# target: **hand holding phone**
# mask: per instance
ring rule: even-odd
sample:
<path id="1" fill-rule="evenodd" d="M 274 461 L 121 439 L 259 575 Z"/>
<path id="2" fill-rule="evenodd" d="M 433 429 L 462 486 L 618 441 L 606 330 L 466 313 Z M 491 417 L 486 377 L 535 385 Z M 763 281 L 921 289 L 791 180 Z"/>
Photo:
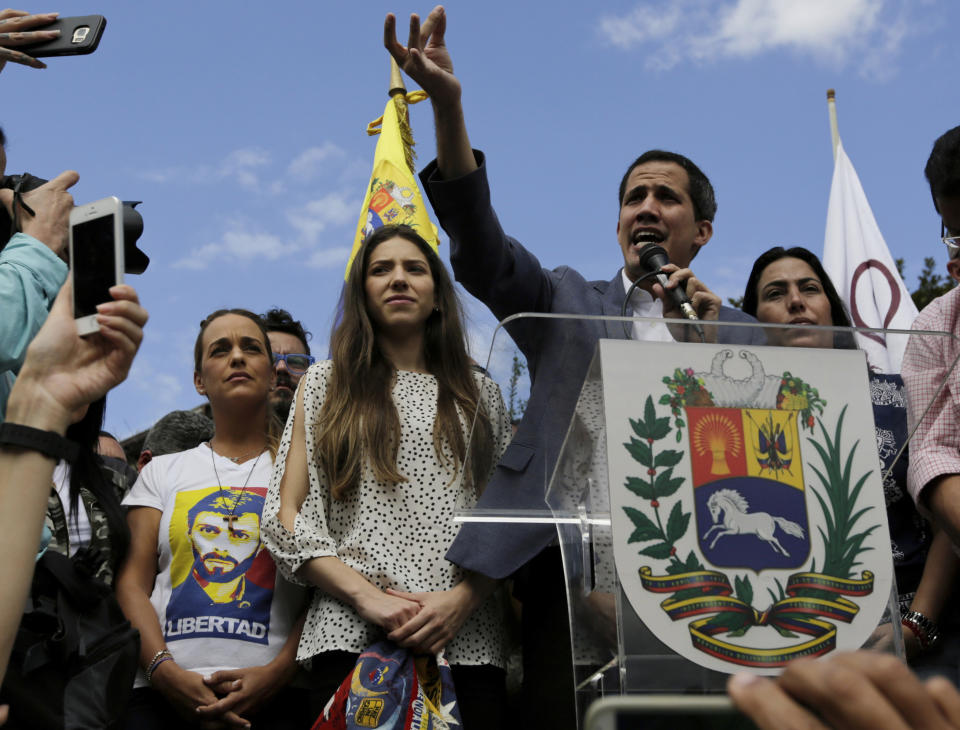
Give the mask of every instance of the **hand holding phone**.
<path id="1" fill-rule="evenodd" d="M 61 33 L 59 29 L 46 27 L 57 20 L 59 13 L 30 14 L 24 11 L 6 9 L 0 11 L 0 71 L 7 61 L 44 69 L 46 65 L 35 57 L 21 51 L 16 48 L 34 44 L 45 43 L 58 39 Z"/>
<path id="2" fill-rule="evenodd" d="M 58 18 L 40 30 L 55 33 L 51 38 L 35 41 L 22 46 L 22 50 L 35 58 L 71 55 L 80 55 L 93 53 L 97 48 L 106 25 L 106 18 L 101 15 Z"/>
<path id="3" fill-rule="evenodd" d="M 73 281 L 74 317 L 76 321 L 78 334 L 84 336 L 99 331 L 99 326 L 96 319 L 97 305 L 111 301 L 109 290 L 114 285 L 123 283 L 124 261 L 124 244 L 122 202 L 116 197 L 108 197 L 101 200 L 74 208 L 70 215 L 70 263 Z"/>

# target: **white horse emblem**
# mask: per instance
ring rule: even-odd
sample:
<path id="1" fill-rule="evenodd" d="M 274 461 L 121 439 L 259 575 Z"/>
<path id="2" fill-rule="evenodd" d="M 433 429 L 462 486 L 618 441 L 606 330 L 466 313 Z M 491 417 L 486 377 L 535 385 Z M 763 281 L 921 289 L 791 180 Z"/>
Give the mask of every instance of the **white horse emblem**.
<path id="1" fill-rule="evenodd" d="M 704 542 L 714 531 L 719 530 L 709 547 L 712 550 L 720 538 L 727 535 L 752 534 L 765 541 L 784 556 L 789 557 L 788 553 L 774 536 L 775 529 L 778 525 L 786 534 L 803 539 L 804 531 L 800 525 L 787 519 L 764 512 L 748 513 L 749 505 L 747 501 L 738 491 L 731 489 L 720 489 L 712 494 L 708 500 L 707 505 L 714 523 L 703 536 Z M 720 512 L 723 512 L 723 522 L 720 523 Z"/>

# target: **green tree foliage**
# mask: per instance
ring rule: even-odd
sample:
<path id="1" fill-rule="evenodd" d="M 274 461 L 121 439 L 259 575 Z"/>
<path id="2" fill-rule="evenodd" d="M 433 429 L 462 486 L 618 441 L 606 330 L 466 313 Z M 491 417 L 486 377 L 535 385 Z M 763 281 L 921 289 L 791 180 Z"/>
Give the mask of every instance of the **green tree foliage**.
<path id="1" fill-rule="evenodd" d="M 526 372 L 527 368 L 525 363 L 521 358 L 519 352 L 515 350 L 513 354 L 511 373 L 508 386 L 508 401 L 507 406 L 509 419 L 513 423 L 523 417 L 527 401 L 519 398 L 518 386 L 520 380 Z"/>
<path id="2" fill-rule="evenodd" d="M 936 273 L 936 260 L 932 257 L 925 257 L 924 266 L 918 278 L 918 287 L 910 294 L 917 308 L 921 310 L 925 307 L 934 299 L 947 293 L 955 287 L 956 283 L 951 277 Z"/>

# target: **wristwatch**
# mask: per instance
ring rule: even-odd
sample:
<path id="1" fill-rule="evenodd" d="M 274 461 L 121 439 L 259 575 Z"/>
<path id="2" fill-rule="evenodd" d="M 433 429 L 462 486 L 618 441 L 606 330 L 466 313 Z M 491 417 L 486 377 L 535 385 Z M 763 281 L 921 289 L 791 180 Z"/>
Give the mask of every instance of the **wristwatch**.
<path id="1" fill-rule="evenodd" d="M 911 610 L 902 616 L 901 624 L 909 629 L 916 637 L 923 649 L 929 648 L 935 645 L 940 639 L 940 632 L 939 628 L 935 622 L 918 611 Z"/>

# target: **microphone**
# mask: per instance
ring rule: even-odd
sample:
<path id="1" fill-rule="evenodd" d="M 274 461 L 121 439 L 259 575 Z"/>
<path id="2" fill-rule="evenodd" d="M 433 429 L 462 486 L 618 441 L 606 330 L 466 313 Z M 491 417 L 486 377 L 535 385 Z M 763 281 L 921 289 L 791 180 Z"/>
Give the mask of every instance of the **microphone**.
<path id="1" fill-rule="evenodd" d="M 662 247 L 654 243 L 649 243 L 640 248 L 639 255 L 639 264 L 642 270 L 650 274 L 654 274 L 656 281 L 660 283 L 666 293 L 679 308 L 684 318 L 696 322 L 700 321 L 697 314 L 682 285 L 671 289 L 667 289 L 668 277 L 659 271 L 670 262 L 666 252 Z M 693 325 L 702 341 L 704 337 L 701 325 Z"/>

